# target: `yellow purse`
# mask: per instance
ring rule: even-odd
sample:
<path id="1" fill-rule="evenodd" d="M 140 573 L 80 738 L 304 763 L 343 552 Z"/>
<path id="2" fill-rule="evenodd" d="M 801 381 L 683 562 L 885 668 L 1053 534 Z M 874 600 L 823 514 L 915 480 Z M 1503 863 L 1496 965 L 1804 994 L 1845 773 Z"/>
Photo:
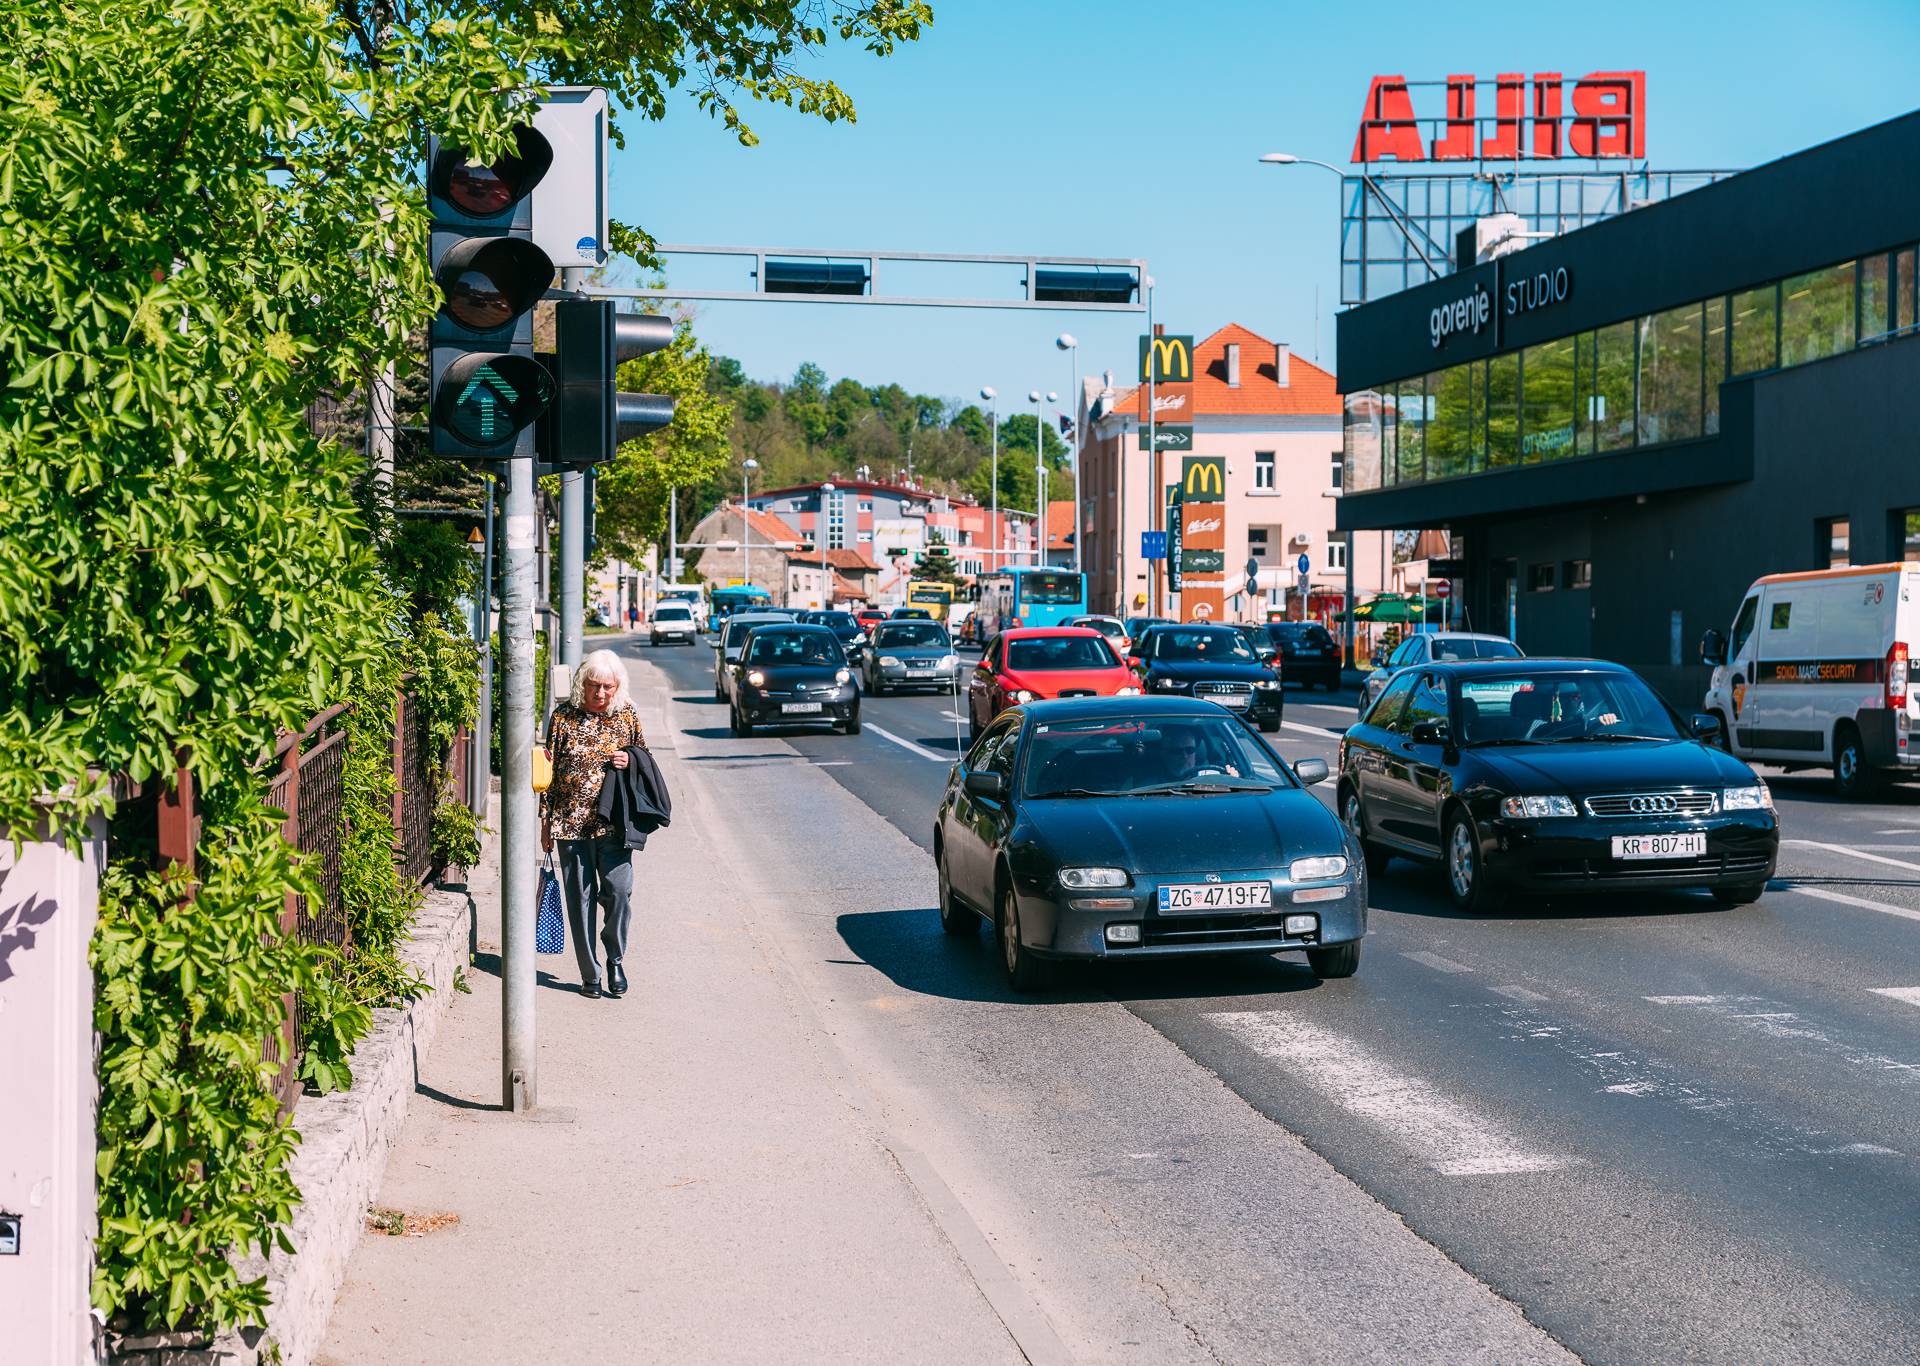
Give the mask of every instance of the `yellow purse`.
<path id="1" fill-rule="evenodd" d="M 545 746 L 532 746 L 531 761 L 532 789 L 536 792 L 544 792 L 549 788 L 552 778 L 552 761 Z"/>

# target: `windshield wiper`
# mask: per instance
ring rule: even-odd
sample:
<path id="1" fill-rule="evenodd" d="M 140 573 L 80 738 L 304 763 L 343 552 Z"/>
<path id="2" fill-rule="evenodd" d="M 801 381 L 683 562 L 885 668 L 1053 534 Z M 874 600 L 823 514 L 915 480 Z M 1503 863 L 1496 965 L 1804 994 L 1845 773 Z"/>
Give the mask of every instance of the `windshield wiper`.
<path id="1" fill-rule="evenodd" d="M 1082 787 L 1071 787 L 1029 795 L 1029 800 L 1035 800 L 1061 798 L 1094 798 L 1125 795 L 1125 794 Z"/>
<path id="2" fill-rule="evenodd" d="M 1210 782 L 1188 781 L 1132 790 L 1128 795 L 1204 795 L 1241 792 L 1269 792 L 1275 790 L 1272 785 L 1252 782 Z"/>
<path id="3" fill-rule="evenodd" d="M 1575 738 L 1584 741 L 1651 741 L 1658 742 L 1671 740 L 1676 737 L 1643 735 L 1620 733 L 1608 733 L 1602 732 Z"/>

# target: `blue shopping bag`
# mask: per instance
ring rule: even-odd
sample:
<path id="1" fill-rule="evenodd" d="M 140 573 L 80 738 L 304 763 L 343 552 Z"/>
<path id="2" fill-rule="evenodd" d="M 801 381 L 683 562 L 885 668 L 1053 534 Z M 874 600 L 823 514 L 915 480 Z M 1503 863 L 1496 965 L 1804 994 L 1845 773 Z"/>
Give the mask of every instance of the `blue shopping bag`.
<path id="1" fill-rule="evenodd" d="M 535 930 L 535 946 L 537 954 L 558 954 L 565 951 L 565 915 L 561 888 L 554 868 L 552 855 L 548 854 L 541 872 Z"/>

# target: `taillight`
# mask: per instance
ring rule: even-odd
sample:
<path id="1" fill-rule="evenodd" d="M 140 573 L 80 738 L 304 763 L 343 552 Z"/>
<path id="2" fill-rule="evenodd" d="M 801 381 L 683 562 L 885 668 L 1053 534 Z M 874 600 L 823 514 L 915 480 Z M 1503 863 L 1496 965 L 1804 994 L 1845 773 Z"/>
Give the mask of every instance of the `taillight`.
<path id="1" fill-rule="evenodd" d="M 1886 662 L 1886 680 L 1885 684 L 1886 702 L 1889 708 L 1904 709 L 1906 705 L 1908 678 L 1908 645 L 1903 642 L 1895 642 L 1888 652 Z"/>
<path id="2" fill-rule="evenodd" d="M 1022 626 L 1022 619 L 1016 615 L 1012 617 L 1011 622 L 1012 627 L 1017 628 Z"/>

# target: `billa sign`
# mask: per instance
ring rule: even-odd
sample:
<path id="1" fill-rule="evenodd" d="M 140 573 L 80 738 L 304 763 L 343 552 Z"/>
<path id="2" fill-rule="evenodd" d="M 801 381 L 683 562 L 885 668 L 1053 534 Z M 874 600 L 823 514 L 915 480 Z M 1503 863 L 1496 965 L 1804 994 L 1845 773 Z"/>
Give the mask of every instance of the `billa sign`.
<path id="1" fill-rule="evenodd" d="M 1413 108 L 1412 84 L 1403 75 L 1375 76 L 1371 81 L 1351 158 L 1352 163 L 1543 159 L 1638 159 L 1645 156 L 1645 71 L 1603 71 L 1568 80 L 1558 72 L 1503 73 L 1489 80 L 1463 74 L 1445 78 L 1443 110 L 1422 115 Z M 1485 94 L 1491 94 L 1492 112 L 1487 112 Z M 1417 82 L 1424 90 L 1441 82 Z"/>
<path id="2" fill-rule="evenodd" d="M 1192 450 L 1194 428 L 1190 425 L 1175 424 L 1157 426 L 1151 429 L 1143 426 L 1137 430 L 1137 449 L 1144 451 L 1150 448 L 1165 452 L 1186 452 Z"/>
<path id="3" fill-rule="evenodd" d="M 1189 620 L 1220 620 L 1224 604 L 1226 557 L 1225 511 L 1225 456 L 1189 456 L 1181 460 L 1180 511 L 1181 616 Z"/>

